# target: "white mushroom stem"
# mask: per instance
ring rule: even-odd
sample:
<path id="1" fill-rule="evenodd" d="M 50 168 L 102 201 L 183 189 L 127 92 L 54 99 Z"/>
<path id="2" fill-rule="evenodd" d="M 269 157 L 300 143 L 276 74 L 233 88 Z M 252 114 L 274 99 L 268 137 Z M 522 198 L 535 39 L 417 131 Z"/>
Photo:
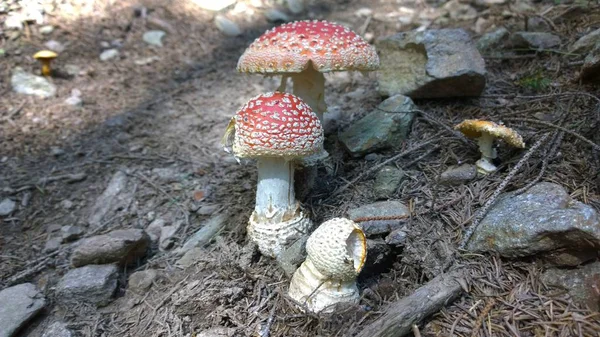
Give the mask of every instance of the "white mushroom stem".
<path id="1" fill-rule="evenodd" d="M 259 223 L 269 223 L 273 224 L 285 221 L 286 216 L 291 216 L 295 213 L 297 208 L 294 190 L 294 168 L 293 163 L 283 158 L 274 157 L 270 158 L 261 158 L 257 160 L 258 172 L 258 179 L 255 210 Z"/>
<path id="2" fill-rule="evenodd" d="M 300 73 L 291 76 L 293 84 L 293 94 L 299 97 L 310 106 L 317 115 L 320 121 L 323 122 L 323 115 L 327 108 L 324 98 L 324 92 L 325 78 L 323 74 L 313 68 L 312 63 L 310 63 L 306 69 Z"/>
<path id="3" fill-rule="evenodd" d="M 492 159 L 496 158 L 497 156 L 496 150 L 493 147 L 493 142 L 495 137 L 487 133 L 483 133 L 481 137 L 477 138 L 478 142 L 479 149 L 483 156 L 475 163 L 477 167 L 480 172 L 485 174 L 493 172 L 498 168 L 492 163 Z"/>

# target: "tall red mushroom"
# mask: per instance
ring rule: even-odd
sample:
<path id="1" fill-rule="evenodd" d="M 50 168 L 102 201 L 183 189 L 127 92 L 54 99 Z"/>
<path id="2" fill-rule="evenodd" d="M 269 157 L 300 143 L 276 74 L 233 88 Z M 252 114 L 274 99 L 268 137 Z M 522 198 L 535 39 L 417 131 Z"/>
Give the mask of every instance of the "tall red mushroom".
<path id="1" fill-rule="evenodd" d="M 306 156 L 322 151 L 323 141 L 323 131 L 320 121 L 310 107 L 296 96 L 286 93 L 276 92 L 259 95 L 247 102 L 236 114 L 225 133 L 224 146 L 232 145 L 233 154 L 237 157 L 257 159 L 258 179 L 255 209 L 249 220 L 248 234 L 257 244 L 262 253 L 275 258 L 287 244 L 304 233 L 307 233 L 312 223 L 302 211 L 295 197 L 293 181 L 294 173 L 294 161 Z"/>
<path id="2" fill-rule="evenodd" d="M 279 91 L 284 91 L 286 78 L 291 76 L 293 83 L 293 93 L 311 106 L 321 121 L 327 108 L 324 99 L 324 85 L 325 81 L 323 73 L 337 71 L 369 71 L 376 70 L 379 66 L 379 59 L 374 47 L 357 34 L 344 26 L 326 21 L 297 21 L 276 27 L 266 32 L 252 43 L 240 58 L 237 65 L 237 71 L 248 73 L 259 73 L 283 76 Z"/>

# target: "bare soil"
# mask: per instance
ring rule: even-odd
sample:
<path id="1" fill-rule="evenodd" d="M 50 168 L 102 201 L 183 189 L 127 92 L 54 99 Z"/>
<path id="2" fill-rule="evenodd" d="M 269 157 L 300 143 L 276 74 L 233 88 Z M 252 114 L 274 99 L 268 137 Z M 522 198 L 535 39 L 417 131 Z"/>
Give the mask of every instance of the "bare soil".
<path id="1" fill-rule="evenodd" d="M 600 8 L 591 2 L 560 4 L 547 1 L 533 3 L 536 13 L 521 12 L 515 4 L 476 7 L 480 18 L 513 31 L 524 30 L 527 18 L 536 17 L 548 24 L 548 30 L 562 37 L 563 48 L 532 53 L 514 52 L 509 55 L 484 55 L 489 76 L 484 97 L 415 101 L 425 113 L 417 118 L 409 139 L 397 149 L 382 152 L 375 163 L 349 157 L 336 140 L 337 134 L 380 103 L 374 74 L 328 74 L 326 103 L 341 110 L 340 120 L 328 130 L 326 148 L 333 158 L 333 167 L 319 167 L 318 184 L 302 202 L 316 223 L 344 214 L 350 208 L 374 202 L 372 166 L 425 142 L 431 142 L 390 163 L 407 171 L 407 177 L 393 198 L 404 202 L 412 210 L 406 247 L 396 250 L 383 267 L 363 273 L 358 281 L 363 297 L 360 304 L 328 317 L 302 314 L 285 295 L 289 280 L 273 260 L 256 254 L 247 242 L 244 229 L 254 201 L 256 170 L 252 165 L 241 165 L 223 151 L 219 142 L 231 115 L 248 99 L 277 87 L 278 78 L 237 74 L 236 61 L 253 39 L 275 24 L 267 22 L 261 12 L 277 5 L 268 1 L 241 1 L 247 10 L 226 12 L 244 31 L 240 37 L 226 37 L 212 24 L 215 14 L 198 8 L 192 1 L 57 1 L 47 21 L 56 27 L 50 36 L 41 36 L 38 25 L 29 24 L 18 38 L 0 38 L 0 45 L 7 53 L 0 61 L 0 200 L 9 197 L 18 202 L 18 210 L 0 223 L 0 285 L 3 289 L 20 273 L 33 270 L 18 281 L 32 281 L 48 296 L 49 307 L 22 335 L 37 336 L 50 323 L 61 319 L 82 336 L 193 336 L 207 328 L 224 327 L 234 336 L 260 336 L 259 331 L 269 331 L 271 336 L 342 336 L 355 334 L 385 311 L 387 303 L 403 297 L 438 274 L 457 249 L 474 215 L 497 189 L 526 151 L 503 148 L 500 156 L 505 159 L 498 173 L 454 188 L 436 183 L 439 176 L 448 166 L 477 160 L 476 146 L 447 129 L 466 118 L 484 118 L 505 123 L 521 131 L 528 146 L 549 132 L 548 140 L 507 184 L 505 191 L 520 189 L 535 181 L 550 181 L 563 185 L 574 198 L 600 210 L 600 153 L 581 137 L 600 145 L 600 102 L 598 88 L 581 85 L 577 78 L 582 58 L 565 52 L 587 27 L 600 27 Z M 51 225 L 85 225 L 93 204 L 117 170 L 127 171 L 129 196 L 97 233 L 124 228 L 144 228 L 155 216 L 186 223 L 177 234 L 176 248 L 201 226 L 208 217 L 189 211 L 201 205 L 216 205 L 230 217 L 226 228 L 208 248 L 198 265 L 187 269 L 176 267 L 174 254 L 154 249 L 147 259 L 123 273 L 116 302 L 105 308 L 65 308 L 54 304 L 53 286 L 69 268 L 69 247 L 50 257 L 42 252 Z M 420 326 L 422 336 L 599 336 L 600 316 L 572 302 L 562 290 L 550 288 L 538 281 L 544 266 L 537 260 L 515 261 L 491 257 L 458 254 L 453 266 L 467 266 L 471 277 L 470 292 Z M 463 27 L 477 38 L 476 19 L 460 20 L 444 14 L 443 1 L 329 0 L 308 2 L 306 11 L 292 19 L 325 19 L 349 24 L 356 31 L 368 33 L 377 38 L 423 26 L 418 20 L 400 23 L 398 17 L 411 10 L 427 18 L 426 28 Z M 60 71 L 73 64 L 82 70 L 76 77 L 52 79 L 59 89 L 56 97 L 45 100 L 18 95 L 10 89 L 10 72 L 18 65 L 33 73 L 40 71 L 32 55 L 50 38 L 67 45 L 53 65 Z M 126 290 L 127 274 L 149 268 L 160 270 L 160 276 L 149 292 L 139 295 Z M 142 34 L 149 29 L 165 30 L 164 48 L 151 48 L 142 41 Z M 104 42 L 122 44 L 118 60 L 102 62 L 98 58 Z M 161 181 L 152 170 L 167 167 L 183 175 L 175 181 Z M 63 103 L 74 88 L 81 90 L 84 103 L 80 108 Z M 70 182 L 61 175 L 84 174 L 86 179 Z M 372 16 L 356 15 L 360 8 L 372 9 Z M 157 58 L 146 66 L 135 63 L 150 56 Z M 570 132 L 559 132 L 558 124 Z"/>

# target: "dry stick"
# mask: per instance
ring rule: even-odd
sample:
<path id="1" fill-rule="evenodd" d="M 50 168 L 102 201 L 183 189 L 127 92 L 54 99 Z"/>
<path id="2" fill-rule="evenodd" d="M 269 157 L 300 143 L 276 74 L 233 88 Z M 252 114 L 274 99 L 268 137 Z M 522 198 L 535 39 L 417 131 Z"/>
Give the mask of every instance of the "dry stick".
<path id="1" fill-rule="evenodd" d="M 6 286 L 10 286 L 46 268 L 47 263 L 50 259 L 59 254 L 60 250 L 51 253 L 35 261 L 40 261 L 32 267 L 20 272 L 6 280 Z"/>
<path id="2" fill-rule="evenodd" d="M 464 274 L 462 270 L 455 270 L 448 273 L 440 275 L 419 288 L 414 292 L 408 296 L 393 303 L 386 309 L 385 314 L 380 317 L 374 322 L 366 326 L 356 337 L 400 337 L 412 332 L 413 325 L 421 323 L 427 317 L 437 312 L 443 307 L 457 298 L 463 293 L 463 289 L 460 280 L 464 278 Z"/>
<path id="3" fill-rule="evenodd" d="M 600 145 L 595 144 L 595 143 L 588 139 L 575 132 L 560 126 L 547 122 L 533 119 L 525 118 L 518 118 L 507 118 L 504 120 L 511 121 L 521 121 L 526 122 L 543 125 L 557 129 L 571 135 L 588 144 L 592 146 L 595 150 L 600 151 Z"/>

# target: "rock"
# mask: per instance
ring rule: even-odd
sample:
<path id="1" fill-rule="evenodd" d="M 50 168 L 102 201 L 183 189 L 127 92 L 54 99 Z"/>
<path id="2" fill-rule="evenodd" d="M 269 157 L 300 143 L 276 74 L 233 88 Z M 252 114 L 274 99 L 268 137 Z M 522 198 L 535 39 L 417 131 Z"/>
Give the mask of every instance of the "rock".
<path id="1" fill-rule="evenodd" d="M 54 323 L 47 327 L 44 331 L 42 335 L 42 337 L 72 337 L 74 333 L 70 330 L 69 330 L 66 324 L 62 322 L 54 322 Z"/>
<path id="2" fill-rule="evenodd" d="M 81 98 L 81 91 L 77 89 L 73 89 L 71 92 L 71 96 L 64 101 L 66 104 L 74 106 L 80 106 L 83 104 L 83 100 Z"/>
<path id="3" fill-rule="evenodd" d="M 23 21 L 21 16 L 20 15 L 15 13 L 11 13 L 5 18 L 4 25 L 5 29 L 10 30 L 12 29 L 17 30 L 21 30 L 23 27 L 22 21 Z"/>
<path id="4" fill-rule="evenodd" d="M 152 171 L 153 174 L 156 175 L 159 180 L 163 183 L 169 183 L 178 182 L 185 178 L 185 175 L 181 173 L 176 169 L 178 168 L 154 168 Z"/>
<path id="5" fill-rule="evenodd" d="M 506 41 L 509 36 L 509 32 L 506 28 L 502 27 L 491 32 L 487 33 L 480 37 L 477 43 L 477 49 L 482 52 L 491 50 L 500 46 Z"/>
<path id="6" fill-rule="evenodd" d="M 134 63 L 137 65 L 141 66 L 150 64 L 161 59 L 157 56 L 150 56 L 152 57 L 148 57 L 140 59 L 134 60 Z"/>
<path id="7" fill-rule="evenodd" d="M 63 276 L 56 287 L 56 301 L 61 304 L 66 306 L 73 305 L 79 305 L 83 303 L 97 306 L 99 307 L 108 305 L 111 301 L 113 295 L 117 287 L 118 269 L 116 265 L 90 265 L 79 268 L 73 269 Z"/>
<path id="8" fill-rule="evenodd" d="M 148 235 L 143 230 L 137 229 L 127 229 L 125 230 L 116 230 L 103 235 L 94 236 L 83 240 L 74 248 L 71 258 L 71 264 L 76 267 L 92 264 L 97 264 L 118 263 L 121 265 L 129 265 L 145 255 L 150 240 Z"/>
<path id="9" fill-rule="evenodd" d="M 0 216 L 7 216 L 14 212 L 16 208 L 16 202 L 8 198 L 4 198 L 0 203 Z"/>
<path id="10" fill-rule="evenodd" d="M 564 288 L 575 302 L 583 306 L 587 306 L 593 311 L 600 311 L 600 262 L 596 262 L 586 264 L 575 269 L 565 269 L 551 268 L 545 271 L 540 277 L 541 281 L 548 285 L 558 287 Z"/>
<path id="11" fill-rule="evenodd" d="M 527 19 L 527 31 L 530 32 L 547 32 L 551 30 L 551 28 L 547 21 L 542 18 L 543 17 L 535 16 L 529 16 Z"/>
<path id="12" fill-rule="evenodd" d="M 146 231 L 153 242 L 158 242 L 160 250 L 163 251 L 169 249 L 173 244 L 173 237 L 182 224 L 181 222 L 177 222 L 172 225 L 167 225 L 167 222 L 161 218 L 157 218 L 150 223 L 146 229 Z"/>
<path id="13" fill-rule="evenodd" d="M 62 226 L 60 230 L 61 232 L 61 239 L 63 243 L 66 242 L 71 242 L 76 240 L 83 236 L 84 232 L 83 228 L 82 228 L 78 226 L 70 225 L 66 225 L 68 226 Z"/>
<path id="14" fill-rule="evenodd" d="M 162 39 L 165 35 L 167 33 L 161 30 L 150 30 L 152 31 L 148 31 L 143 34 L 143 41 L 150 45 L 154 46 L 161 47 L 163 46 L 162 42 Z"/>
<path id="15" fill-rule="evenodd" d="M 188 268 L 196 264 L 200 261 L 204 260 L 207 254 L 204 248 L 193 248 L 186 251 L 180 259 L 175 263 L 184 268 Z"/>
<path id="16" fill-rule="evenodd" d="M 177 250 L 177 254 L 182 255 L 190 249 L 198 247 L 202 247 L 208 244 L 211 240 L 226 224 L 227 216 L 223 214 L 219 214 L 204 222 L 202 227 L 187 240 L 181 248 Z"/>
<path id="17" fill-rule="evenodd" d="M 414 112 L 410 112 L 418 109 L 411 99 L 405 96 L 399 95 L 394 95 L 384 101 L 373 111 L 356 122 L 345 131 L 341 133 L 339 139 L 351 155 L 355 157 L 359 157 L 371 152 L 383 149 L 400 147 L 403 140 L 407 137 L 414 118 Z"/>
<path id="18" fill-rule="evenodd" d="M 477 176 L 477 169 L 475 165 L 467 164 L 463 164 L 459 166 L 454 166 L 450 167 L 441 174 L 439 181 L 441 184 L 454 185 L 460 185 L 465 183 L 476 178 Z"/>
<path id="19" fill-rule="evenodd" d="M 60 247 L 62 240 L 61 238 L 55 237 L 50 237 L 46 242 L 43 251 L 45 253 L 50 253 L 58 250 Z"/>
<path id="20" fill-rule="evenodd" d="M 196 337 L 231 337 L 236 336 L 236 334 L 237 330 L 234 328 L 230 328 L 218 327 L 216 328 L 211 328 L 203 331 L 199 333 Z"/>
<path id="21" fill-rule="evenodd" d="M 12 73 L 11 80 L 11 84 L 14 91 L 21 94 L 30 95 L 34 95 L 42 98 L 46 98 L 54 96 L 57 90 L 55 85 L 42 76 L 37 76 L 26 72 L 20 67 L 15 67 Z"/>
<path id="22" fill-rule="evenodd" d="M 240 35 L 241 35 L 242 32 L 238 25 L 234 22 L 222 15 L 217 15 L 215 18 L 215 24 L 218 29 L 223 33 L 228 36 L 233 37 Z"/>
<path id="23" fill-rule="evenodd" d="M 371 153 L 366 155 L 365 155 L 364 159 L 367 161 L 372 162 L 377 161 L 379 159 L 379 155 L 375 153 Z"/>
<path id="24" fill-rule="evenodd" d="M 102 52 L 99 57 L 101 61 L 107 61 L 117 57 L 119 54 L 119 53 L 118 49 L 111 48 L 113 49 L 107 49 Z"/>
<path id="25" fill-rule="evenodd" d="M 127 175 L 121 171 L 117 171 L 112 177 L 107 187 L 102 194 L 96 201 L 92 209 L 91 214 L 88 219 L 89 225 L 96 227 L 101 225 L 104 218 L 115 205 L 120 201 L 117 197 L 120 194 L 125 190 L 128 180 Z"/>
<path id="26" fill-rule="evenodd" d="M 68 75 L 75 76 L 80 75 L 82 71 L 80 67 L 76 65 L 70 64 L 68 64 L 64 66 L 64 68 Z"/>
<path id="27" fill-rule="evenodd" d="M 404 171 L 393 166 L 385 166 L 379 171 L 378 171 L 375 177 L 375 182 L 373 186 L 374 193 L 377 199 L 383 199 L 388 198 L 395 193 L 401 182 L 405 174 Z"/>
<path id="28" fill-rule="evenodd" d="M 358 208 L 350 210 L 346 213 L 348 218 L 354 221 L 363 218 L 386 217 L 397 217 L 397 219 L 387 220 L 378 220 L 360 221 L 358 224 L 363 230 L 367 236 L 377 235 L 387 233 L 404 226 L 404 223 L 409 215 L 409 209 L 399 201 L 382 201 L 365 205 Z"/>
<path id="29" fill-rule="evenodd" d="M 140 293 L 145 291 L 149 289 L 157 278 L 158 274 L 156 270 L 152 269 L 147 269 L 149 270 L 139 271 L 134 273 L 129 276 L 128 286 L 128 290 Z"/>
<path id="30" fill-rule="evenodd" d="M 43 309 L 46 303 L 44 297 L 36 288 L 32 283 L 24 283 L 3 289 L 0 293 L 0 337 L 11 337 L 41 310 Z"/>
<path id="31" fill-rule="evenodd" d="M 55 40 L 49 40 L 44 44 L 48 49 L 56 52 L 57 53 L 61 53 L 65 50 L 65 46 L 61 43 Z"/>
<path id="32" fill-rule="evenodd" d="M 65 154 L 65 151 L 61 148 L 54 146 L 53 145 L 50 149 L 50 151 L 51 155 L 55 157 L 59 157 Z"/>
<path id="33" fill-rule="evenodd" d="M 215 11 L 220 11 L 236 3 L 237 0 L 192 0 L 192 2 L 201 8 L 206 10 Z"/>
<path id="34" fill-rule="evenodd" d="M 278 265 L 284 270 L 286 276 L 291 277 L 294 273 L 300 264 L 304 261 L 306 257 L 306 253 L 305 248 L 308 235 L 303 236 L 283 251 L 277 258 Z"/>
<path id="35" fill-rule="evenodd" d="M 270 8 L 266 10 L 264 14 L 268 21 L 273 22 L 285 22 L 290 21 L 290 19 L 288 15 L 278 10 L 273 8 Z"/>
<path id="36" fill-rule="evenodd" d="M 165 220 L 161 218 L 157 218 L 152 221 L 146 228 L 146 233 L 148 234 L 151 241 L 156 242 L 160 239 L 160 235 L 163 227 L 167 225 Z"/>
<path id="37" fill-rule="evenodd" d="M 73 208 L 74 205 L 73 202 L 67 199 L 60 201 L 60 206 L 65 209 L 68 210 L 72 208 Z"/>
<path id="38" fill-rule="evenodd" d="M 467 4 L 461 2 L 457 0 L 451 0 L 446 3 L 443 7 L 448 13 L 451 19 L 460 21 L 464 21 L 473 20 L 477 18 L 478 14 L 476 10 L 471 6 Z"/>
<path id="39" fill-rule="evenodd" d="M 511 47 L 516 48 L 543 49 L 548 49 L 559 46 L 561 42 L 559 37 L 550 33 L 542 32 L 517 32 L 512 35 L 510 39 L 510 43 Z"/>
<path id="40" fill-rule="evenodd" d="M 600 29 L 597 29 L 583 36 L 578 40 L 574 43 L 570 49 L 570 52 L 576 54 L 584 54 L 588 53 L 594 49 L 596 45 L 600 43 Z"/>
<path id="41" fill-rule="evenodd" d="M 47 35 L 51 34 L 54 30 L 54 27 L 51 25 L 46 25 L 39 28 L 39 33 L 43 35 Z"/>
<path id="42" fill-rule="evenodd" d="M 600 83 L 600 41 L 593 50 L 588 54 L 584 60 L 584 64 L 582 68 L 580 76 L 583 83 Z"/>
<path id="43" fill-rule="evenodd" d="M 401 246 L 405 244 L 407 235 L 404 229 L 397 229 L 393 231 L 387 236 L 386 235 L 385 241 L 388 245 Z"/>
<path id="44" fill-rule="evenodd" d="M 535 185 L 519 196 L 509 192 L 501 197 L 481 222 L 470 241 L 467 247 L 470 251 L 479 252 L 497 251 L 501 256 L 511 258 L 537 255 L 542 257 L 549 262 L 561 266 L 575 266 L 596 257 L 600 244 L 600 221 L 596 212 L 593 208 L 580 202 L 573 200 L 561 186 L 553 183 L 543 182 Z"/>
<path id="45" fill-rule="evenodd" d="M 294 14 L 299 14 L 303 12 L 305 7 L 303 1 L 305 0 L 287 0 L 287 6 L 290 11 Z"/>
<path id="46" fill-rule="evenodd" d="M 217 211 L 220 207 L 220 205 L 203 205 L 196 210 L 196 214 L 204 216 L 211 215 Z"/>
<path id="47" fill-rule="evenodd" d="M 381 64 L 380 69 L 377 73 L 380 95 L 387 96 L 402 94 L 415 98 L 479 96 L 485 87 L 485 77 L 486 73 L 484 61 L 467 32 L 461 29 L 441 29 L 439 30 L 416 31 L 399 33 L 382 39 L 376 42 Z"/>

